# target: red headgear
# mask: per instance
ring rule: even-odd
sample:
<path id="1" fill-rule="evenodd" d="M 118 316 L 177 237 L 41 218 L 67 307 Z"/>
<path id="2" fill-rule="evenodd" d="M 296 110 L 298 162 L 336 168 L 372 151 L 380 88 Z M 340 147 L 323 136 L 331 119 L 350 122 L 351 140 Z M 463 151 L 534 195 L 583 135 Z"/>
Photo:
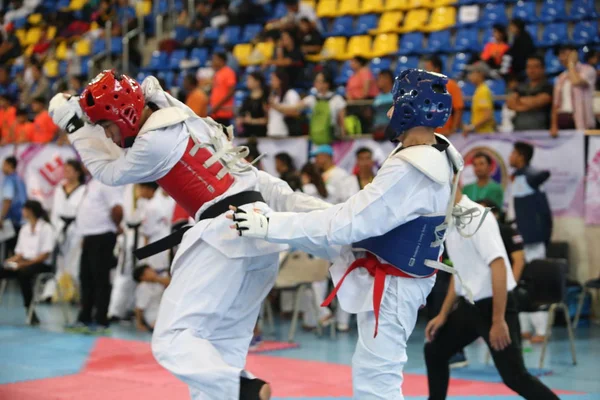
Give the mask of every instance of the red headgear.
<path id="1" fill-rule="evenodd" d="M 93 125 L 102 121 L 110 121 L 115 123 L 119 128 L 122 138 L 121 147 L 130 147 L 139 131 L 139 125 L 145 104 L 142 88 L 135 80 L 125 75 L 116 74 L 113 70 L 105 70 L 91 81 L 80 96 L 80 106 Z"/>

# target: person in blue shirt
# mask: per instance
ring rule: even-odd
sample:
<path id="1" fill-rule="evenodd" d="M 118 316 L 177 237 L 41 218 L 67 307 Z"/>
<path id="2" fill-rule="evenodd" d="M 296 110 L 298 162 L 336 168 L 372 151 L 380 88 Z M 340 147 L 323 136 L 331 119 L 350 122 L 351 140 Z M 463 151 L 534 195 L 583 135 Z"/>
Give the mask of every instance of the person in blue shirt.
<path id="1" fill-rule="evenodd" d="M 6 250 L 9 254 L 13 254 L 16 243 L 17 235 L 22 223 L 22 209 L 27 199 L 26 187 L 23 180 L 16 174 L 17 160 L 13 155 L 5 159 L 2 166 L 2 171 L 4 175 L 4 180 L 2 184 L 2 212 L 0 222 L 2 225 L 6 220 L 10 220 L 15 230 L 16 234 L 13 238 L 8 240 L 6 244 Z"/>
<path id="2" fill-rule="evenodd" d="M 0 66 L 0 95 L 7 96 L 14 98 L 18 98 L 18 86 L 15 82 L 11 80 L 8 68 L 5 66 Z"/>

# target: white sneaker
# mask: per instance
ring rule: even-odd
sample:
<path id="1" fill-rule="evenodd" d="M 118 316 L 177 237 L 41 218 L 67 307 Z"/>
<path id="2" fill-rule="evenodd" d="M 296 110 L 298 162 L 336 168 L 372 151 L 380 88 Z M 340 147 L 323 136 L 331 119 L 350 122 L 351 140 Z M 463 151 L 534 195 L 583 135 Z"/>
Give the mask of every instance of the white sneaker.
<path id="1" fill-rule="evenodd" d="M 349 326 L 348 324 L 344 324 L 338 323 L 337 326 L 337 330 L 340 332 L 348 332 L 349 330 Z"/>

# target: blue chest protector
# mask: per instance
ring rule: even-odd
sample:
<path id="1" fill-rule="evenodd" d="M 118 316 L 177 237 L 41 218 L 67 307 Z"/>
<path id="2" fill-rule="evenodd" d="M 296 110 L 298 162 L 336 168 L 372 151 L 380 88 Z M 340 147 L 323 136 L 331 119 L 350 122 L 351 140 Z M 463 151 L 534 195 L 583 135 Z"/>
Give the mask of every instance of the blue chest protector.
<path id="1" fill-rule="evenodd" d="M 403 272 L 415 277 L 426 277 L 434 273 L 436 270 L 426 265 L 426 260 L 438 264 L 440 242 L 437 237 L 443 237 L 444 230 L 438 230 L 436 236 L 436 228 L 444 223 L 445 215 L 437 215 L 435 216 L 421 216 L 407 223 L 403 224 L 380 236 L 366 239 L 353 244 L 353 249 L 367 251 L 379 257 Z"/>

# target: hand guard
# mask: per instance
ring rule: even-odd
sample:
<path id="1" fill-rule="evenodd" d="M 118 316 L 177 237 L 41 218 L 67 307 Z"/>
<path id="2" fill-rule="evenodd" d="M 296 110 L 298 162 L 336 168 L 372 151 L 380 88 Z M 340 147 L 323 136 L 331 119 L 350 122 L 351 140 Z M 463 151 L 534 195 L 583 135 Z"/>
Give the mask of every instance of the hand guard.
<path id="1" fill-rule="evenodd" d="M 49 113 L 52 118 L 54 123 L 61 129 L 65 131 L 69 134 L 73 133 L 84 126 L 83 112 L 79 103 L 79 97 L 61 93 L 57 93 L 51 100 L 49 104 Z"/>
<path id="2" fill-rule="evenodd" d="M 233 214 L 233 220 L 235 224 L 233 228 L 237 230 L 239 235 L 243 237 L 264 239 L 267 237 L 269 220 L 266 216 L 256 211 L 252 211 L 248 213 L 238 208 Z"/>
<path id="3" fill-rule="evenodd" d="M 156 98 L 157 94 L 162 93 L 163 89 L 160 84 L 157 78 L 153 76 L 147 76 L 143 81 L 141 86 L 144 96 L 146 103 L 151 102 L 156 102 L 157 100 Z"/>

